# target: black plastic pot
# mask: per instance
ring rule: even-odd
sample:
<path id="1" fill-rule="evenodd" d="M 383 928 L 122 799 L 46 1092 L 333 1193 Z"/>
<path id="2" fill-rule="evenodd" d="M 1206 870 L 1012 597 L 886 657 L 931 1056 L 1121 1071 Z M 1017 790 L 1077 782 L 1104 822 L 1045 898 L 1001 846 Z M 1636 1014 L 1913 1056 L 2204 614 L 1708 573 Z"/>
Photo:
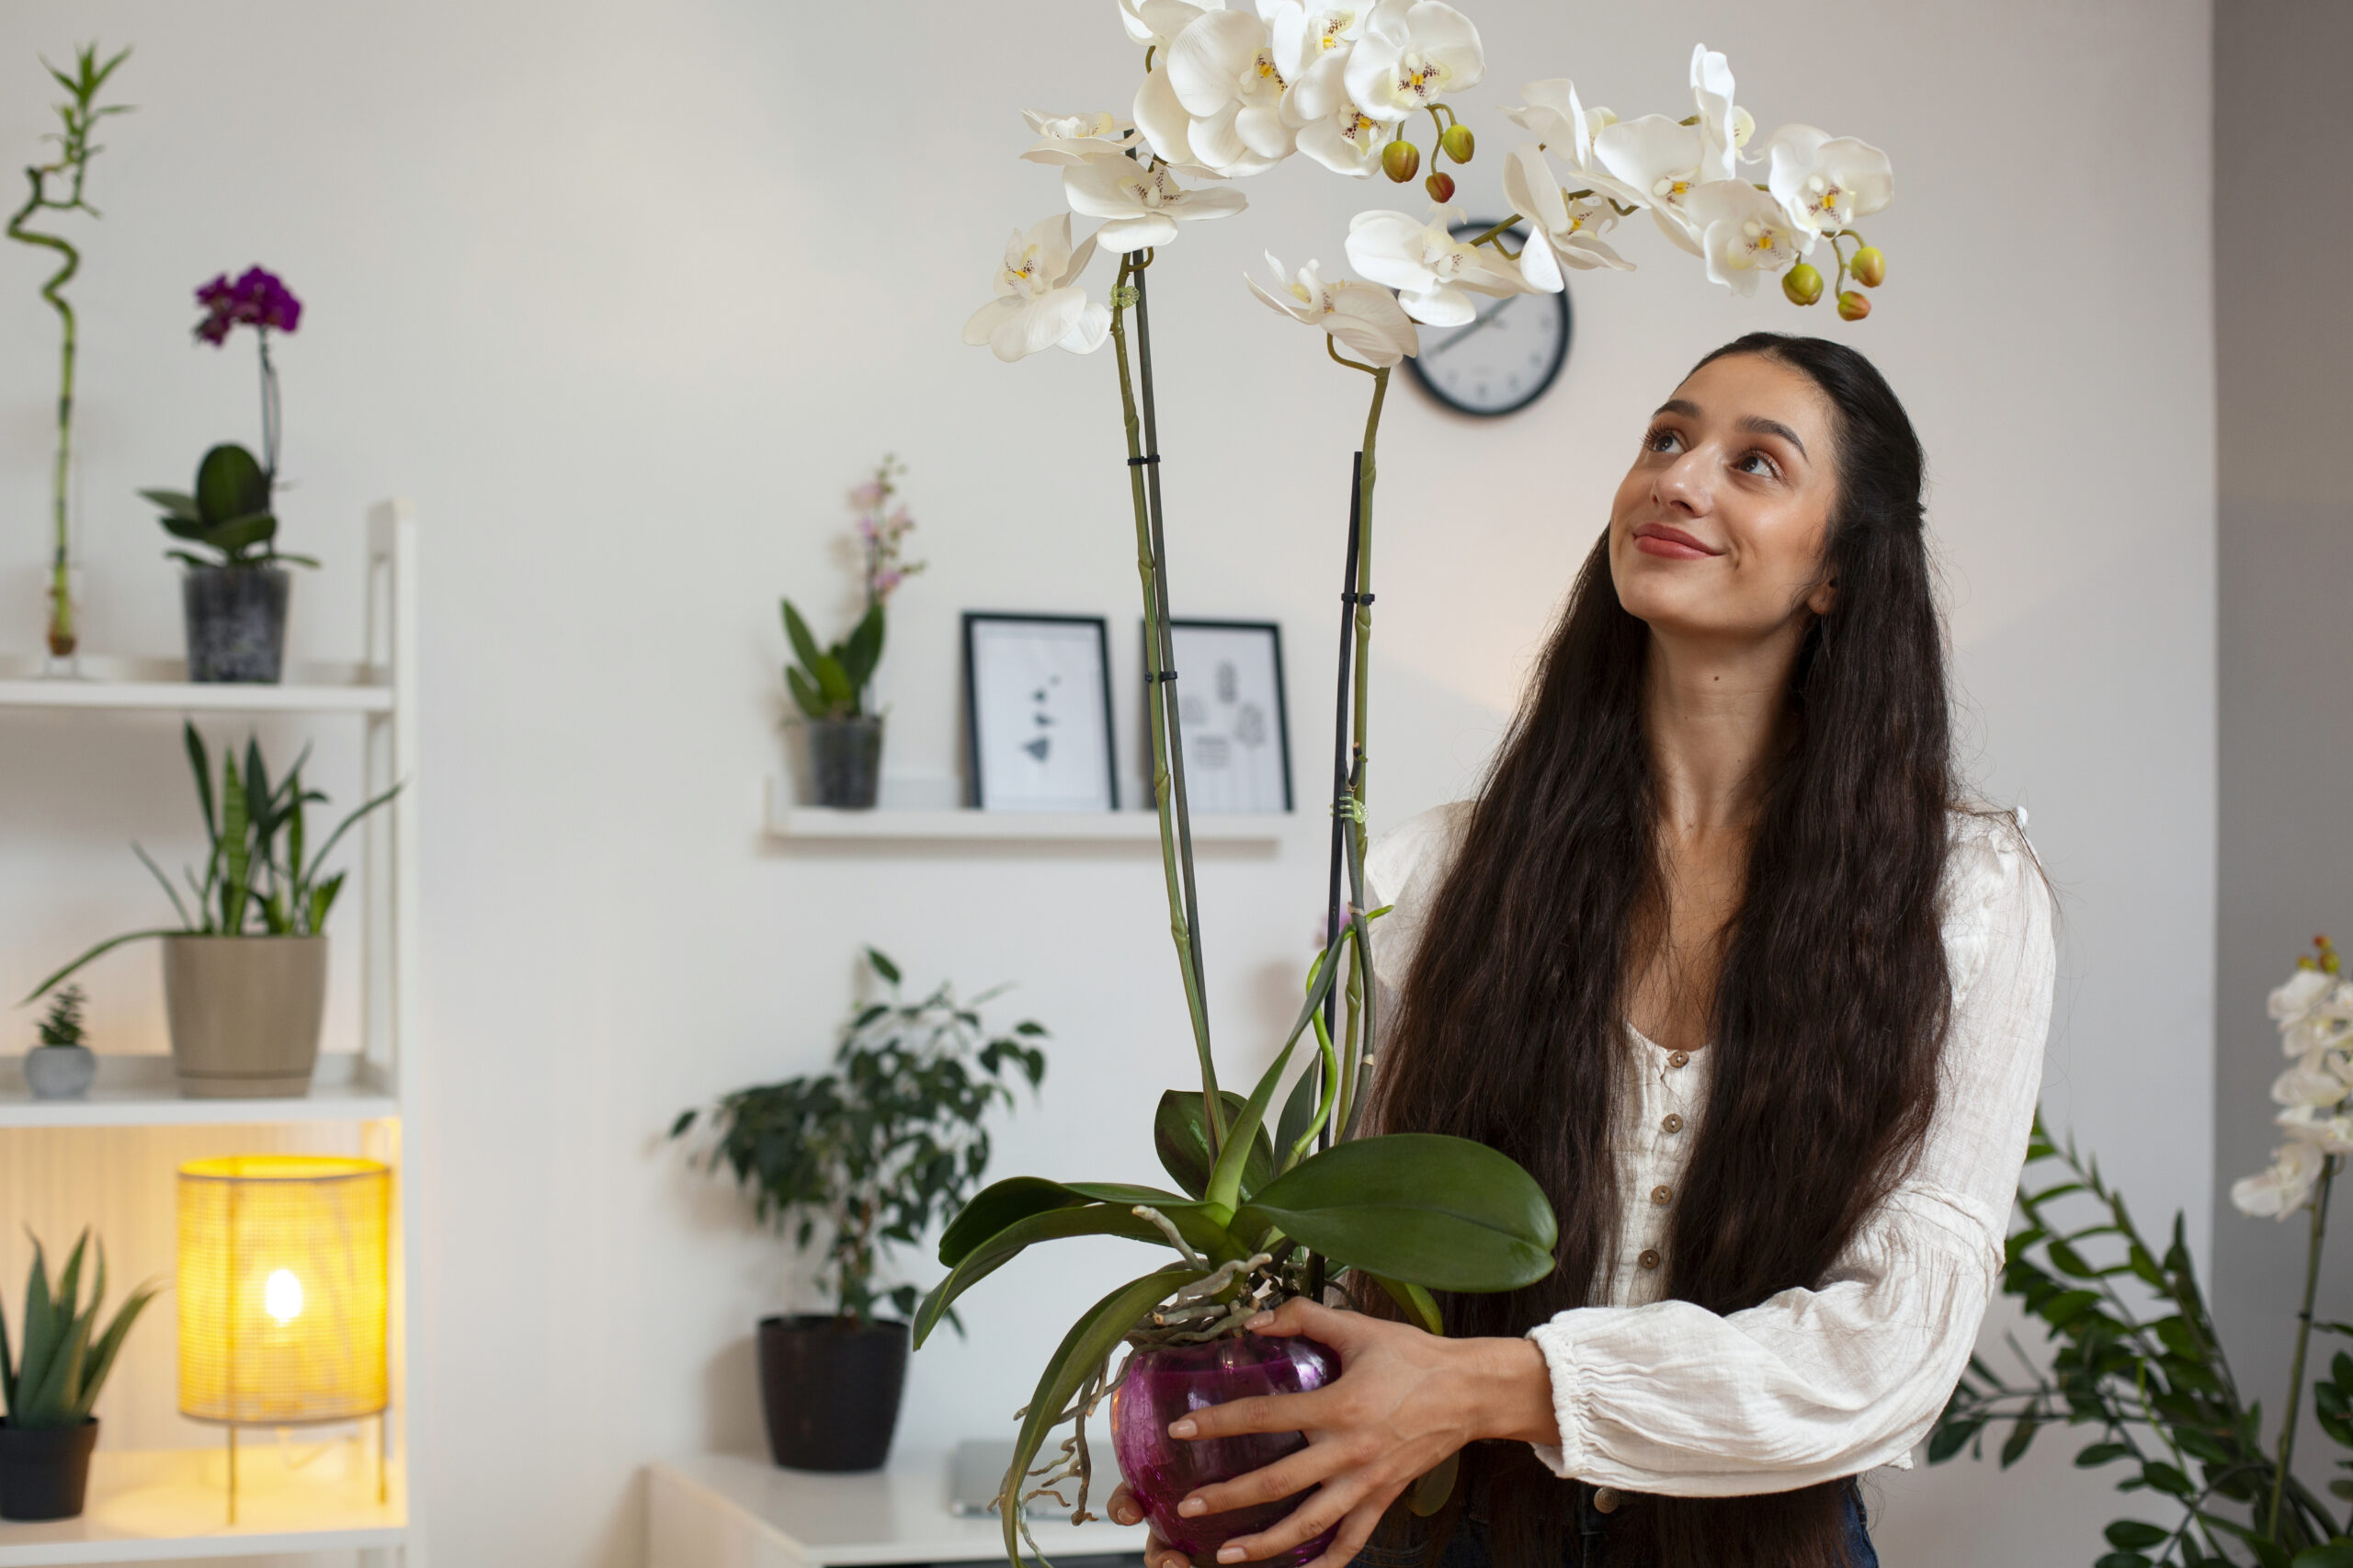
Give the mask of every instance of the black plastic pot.
<path id="1" fill-rule="evenodd" d="M 886 1461 L 898 1418 L 909 1355 L 909 1331 L 907 1324 L 882 1320 L 858 1328 L 825 1313 L 765 1317 L 758 1324 L 758 1355 L 764 1415 L 772 1459 L 778 1466 L 821 1471 L 868 1471 L 881 1469 Z"/>
<path id="2" fill-rule="evenodd" d="M 192 682 L 275 684 L 280 679 L 290 580 L 288 571 L 274 567 L 190 567 L 182 577 L 188 679 Z"/>
<path id="3" fill-rule="evenodd" d="M 809 756 L 817 805 L 847 809 L 871 809 L 877 801 L 883 723 L 879 716 L 842 720 L 813 720 L 807 722 Z"/>
<path id="4" fill-rule="evenodd" d="M 90 1463 L 99 1427 L 95 1417 L 76 1426 L 19 1429 L 0 1417 L 0 1520 L 34 1521 L 75 1517 L 84 1510 Z"/>

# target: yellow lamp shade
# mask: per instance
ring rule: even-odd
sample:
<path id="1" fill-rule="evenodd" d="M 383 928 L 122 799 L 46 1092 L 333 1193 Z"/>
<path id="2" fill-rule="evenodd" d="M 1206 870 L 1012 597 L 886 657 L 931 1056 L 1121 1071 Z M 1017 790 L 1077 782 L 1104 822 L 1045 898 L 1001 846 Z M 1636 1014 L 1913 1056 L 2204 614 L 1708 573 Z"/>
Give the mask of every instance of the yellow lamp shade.
<path id="1" fill-rule="evenodd" d="M 391 1173 L 383 1164 L 362 1159 L 304 1155 L 247 1155 L 189 1161 L 178 1172 L 179 1410 L 190 1418 L 235 1425 L 287 1425 L 348 1420 L 382 1412 L 389 1402 L 386 1345 L 387 1258 Z"/>

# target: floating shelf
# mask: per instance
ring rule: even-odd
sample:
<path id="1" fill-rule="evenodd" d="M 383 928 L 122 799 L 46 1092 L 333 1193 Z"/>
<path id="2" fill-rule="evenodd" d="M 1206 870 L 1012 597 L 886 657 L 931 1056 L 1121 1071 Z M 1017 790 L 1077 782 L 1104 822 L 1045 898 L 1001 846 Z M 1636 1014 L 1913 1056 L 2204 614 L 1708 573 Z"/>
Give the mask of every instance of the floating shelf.
<path id="1" fill-rule="evenodd" d="M 390 1504 L 378 1504 L 372 1463 L 352 1464 L 343 1475 L 319 1473 L 320 1466 L 291 1473 L 266 1442 L 252 1442 L 241 1457 L 237 1525 L 226 1523 L 226 1457 L 219 1448 L 94 1455 L 87 1508 L 79 1518 L 44 1523 L 0 1522 L 0 1568 L 244 1558 L 268 1554 L 356 1551 L 403 1545 L 408 1533 L 400 1466 L 392 1467 Z"/>
<path id="2" fill-rule="evenodd" d="M 309 1095 L 298 1097 L 219 1099 L 182 1098 L 169 1056 L 100 1054 L 98 1078 L 86 1099 L 42 1100 L 32 1098 L 22 1073 L 22 1057 L 0 1057 L 0 1128 L 239 1125 L 387 1119 L 401 1115 L 397 1097 L 381 1072 L 348 1054 L 322 1055 Z"/>
<path id="3" fill-rule="evenodd" d="M 791 804 L 779 781 L 768 780 L 767 824 L 769 836 L 789 840 L 957 843 L 1088 842 L 1157 845 L 1160 832 L 1155 812 L 1130 811 L 1081 813 L 940 810 L 844 810 Z M 1192 835 L 1196 845 L 1272 846 L 1281 843 L 1301 819 L 1291 814 L 1197 814 L 1192 818 Z"/>
<path id="4" fill-rule="evenodd" d="M 295 664 L 288 668 L 289 681 L 280 685 L 198 684 L 185 680 L 185 664 L 171 659 L 85 658 L 83 676 L 52 678 L 37 674 L 38 666 L 21 659 L 0 661 L 0 708 L 233 712 L 390 713 L 394 707 L 394 692 L 379 668 L 353 663 Z"/>

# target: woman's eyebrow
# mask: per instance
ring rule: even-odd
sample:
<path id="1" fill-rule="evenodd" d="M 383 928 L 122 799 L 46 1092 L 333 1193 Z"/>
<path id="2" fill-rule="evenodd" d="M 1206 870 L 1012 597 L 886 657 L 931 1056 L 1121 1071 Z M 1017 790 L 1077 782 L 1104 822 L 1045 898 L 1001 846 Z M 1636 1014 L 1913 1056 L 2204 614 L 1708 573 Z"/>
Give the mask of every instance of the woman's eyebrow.
<path id="1" fill-rule="evenodd" d="M 1699 405 L 1688 400 L 1676 398 L 1663 403 L 1654 411 L 1655 415 L 1670 414 L 1696 419 L 1703 417 L 1703 412 Z"/>
<path id="2" fill-rule="evenodd" d="M 1739 420 L 1739 428 L 1751 433 L 1772 435 L 1787 441 L 1803 456 L 1811 458 L 1804 445 L 1792 429 L 1781 422 L 1760 416 L 1752 415 Z"/>

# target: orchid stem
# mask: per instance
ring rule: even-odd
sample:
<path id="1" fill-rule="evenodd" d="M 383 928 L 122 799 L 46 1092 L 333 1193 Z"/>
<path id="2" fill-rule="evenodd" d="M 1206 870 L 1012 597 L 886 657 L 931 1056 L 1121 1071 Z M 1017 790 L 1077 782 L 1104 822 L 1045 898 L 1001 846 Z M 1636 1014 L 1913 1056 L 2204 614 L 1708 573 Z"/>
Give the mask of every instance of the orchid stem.
<path id="1" fill-rule="evenodd" d="M 2279 1519 L 2295 1444 L 2301 1397 L 2323 1247 L 2327 1200 L 2340 1162 L 2336 1156 L 2326 1156 L 2318 1187 L 2312 1200 L 2306 1272 L 2290 1376 L 2277 1464 L 2264 1529 L 2267 1540 L 2277 1541 Z"/>
<path id="2" fill-rule="evenodd" d="M 1497 222 L 1468 243 L 1474 246 L 1496 242 L 1499 236 L 1523 222 L 1521 218 L 1516 215 Z M 1502 248 L 1498 244 L 1498 251 Z"/>
<path id="3" fill-rule="evenodd" d="M 1351 765 L 1348 796 L 1350 822 L 1345 825 L 1356 939 L 1351 951 L 1347 1023 L 1343 1031 L 1342 1091 L 1339 1121 L 1342 1139 L 1354 1136 L 1364 1102 L 1364 1062 L 1373 1049 L 1377 1021 L 1377 998 L 1370 925 L 1364 910 L 1363 858 L 1367 844 L 1367 821 L 1370 649 L 1371 630 L 1377 437 L 1390 376 L 1389 367 L 1376 370 L 1358 468 L 1354 616 L 1355 621 Z"/>

